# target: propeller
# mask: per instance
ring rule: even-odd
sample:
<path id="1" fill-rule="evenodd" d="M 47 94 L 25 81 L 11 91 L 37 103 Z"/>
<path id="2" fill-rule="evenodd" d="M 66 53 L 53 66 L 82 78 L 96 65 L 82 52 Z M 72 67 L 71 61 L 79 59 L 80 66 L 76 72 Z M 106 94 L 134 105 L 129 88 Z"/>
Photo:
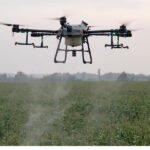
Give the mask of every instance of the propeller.
<path id="1" fill-rule="evenodd" d="M 135 22 L 136 19 L 134 18 L 129 18 L 131 19 L 127 18 L 121 18 L 123 19 L 119 19 L 117 22 L 121 25 L 128 26 L 132 24 L 134 22 Z"/>
<path id="2" fill-rule="evenodd" d="M 131 25 L 136 19 L 130 19 L 129 21 L 129 19 L 125 21 L 120 21 L 120 29 L 126 29 L 127 31 L 127 27 Z M 134 31 L 133 32 L 142 30 L 142 28 L 134 28 L 133 29 L 129 29 L 130 31 Z"/>
<path id="3" fill-rule="evenodd" d="M 61 26 L 65 27 L 67 22 L 67 16 L 66 15 L 64 16 L 53 18 L 49 18 L 52 20 L 60 21 Z"/>
<path id="4" fill-rule="evenodd" d="M 0 22 L 0 25 L 8 26 L 9 27 L 13 27 L 12 31 L 12 36 L 14 36 L 14 30 L 13 32 L 14 29 L 18 29 L 20 25 L 21 26 L 25 26 L 27 25 L 16 24 L 12 24 L 8 23 Z"/>
<path id="5" fill-rule="evenodd" d="M 60 16 L 62 17 L 50 18 L 52 20 L 60 21 L 62 19 L 67 19 L 67 16 Z"/>
<path id="6" fill-rule="evenodd" d="M 126 24 L 122 24 L 120 27 L 120 29 L 128 30 L 127 29 L 127 27 L 130 23 Z M 130 31 L 134 31 L 133 32 L 142 30 L 142 28 L 134 28 L 133 29 L 129 29 Z"/>
<path id="7" fill-rule="evenodd" d="M 135 29 L 131 29 L 131 31 L 135 32 L 136 31 L 140 31 L 144 29 L 142 28 L 139 28 Z"/>
<path id="8" fill-rule="evenodd" d="M 120 26 L 129 26 L 132 22 L 133 21 L 130 21 L 126 22 L 122 22 Z"/>
<path id="9" fill-rule="evenodd" d="M 12 24 L 8 23 L 0 22 L 0 25 L 9 26 L 7 27 L 16 26 L 25 26 L 27 25 L 16 24 Z"/>
<path id="10" fill-rule="evenodd" d="M 1 25 L 10 26 L 8 27 L 13 26 L 13 24 L 5 23 L 0 22 Z"/>

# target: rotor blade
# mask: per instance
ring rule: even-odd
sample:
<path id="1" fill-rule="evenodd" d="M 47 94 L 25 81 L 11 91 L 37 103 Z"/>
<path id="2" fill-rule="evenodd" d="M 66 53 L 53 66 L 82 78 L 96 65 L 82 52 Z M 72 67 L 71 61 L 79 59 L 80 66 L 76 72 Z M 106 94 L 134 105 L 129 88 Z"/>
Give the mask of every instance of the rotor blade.
<path id="1" fill-rule="evenodd" d="M 134 32 L 135 31 L 139 31 L 144 30 L 142 28 L 139 28 L 135 29 L 129 29 Z"/>
<path id="2" fill-rule="evenodd" d="M 6 23 L 0 22 L 1 25 L 9 26 L 13 26 L 13 24 Z"/>
<path id="3" fill-rule="evenodd" d="M 119 18 L 116 20 L 117 24 L 118 22 L 120 26 L 124 26 L 122 25 L 127 26 L 128 26 L 132 24 L 132 23 L 136 21 L 136 18 L 123 18 L 125 17 L 121 18 L 119 20 Z"/>
<path id="4" fill-rule="evenodd" d="M 132 24 L 135 20 L 136 19 L 133 19 L 129 20 L 123 21 L 119 24 L 123 25 L 128 26 Z"/>
<path id="5" fill-rule="evenodd" d="M 25 26 L 27 25 L 17 24 L 12 24 L 8 23 L 0 22 L 0 25 L 10 26 L 9 27 L 17 25 L 20 26 Z"/>
<path id="6" fill-rule="evenodd" d="M 49 18 L 47 19 L 54 20 L 58 20 L 58 21 L 62 19 L 60 18 L 65 18 L 69 17 L 65 15 L 65 16 L 58 17 L 54 18 Z"/>
<path id="7" fill-rule="evenodd" d="M 56 20 L 57 21 L 58 20 L 59 22 L 60 18 L 48 18 L 51 20 Z"/>

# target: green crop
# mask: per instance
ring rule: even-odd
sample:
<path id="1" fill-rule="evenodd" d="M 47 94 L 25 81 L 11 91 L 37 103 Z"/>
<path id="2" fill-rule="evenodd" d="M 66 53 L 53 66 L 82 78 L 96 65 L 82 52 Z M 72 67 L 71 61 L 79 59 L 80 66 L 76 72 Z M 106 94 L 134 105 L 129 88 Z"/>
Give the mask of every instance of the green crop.
<path id="1" fill-rule="evenodd" d="M 97 82 L 83 82 L 79 81 L 69 82 L 47 82 L 43 81 L 25 82 L 16 82 L 10 83 L 0 83 L 0 145 L 63 145 L 129 145 L 150 145 L 150 82 L 104 82 L 103 81 Z"/>

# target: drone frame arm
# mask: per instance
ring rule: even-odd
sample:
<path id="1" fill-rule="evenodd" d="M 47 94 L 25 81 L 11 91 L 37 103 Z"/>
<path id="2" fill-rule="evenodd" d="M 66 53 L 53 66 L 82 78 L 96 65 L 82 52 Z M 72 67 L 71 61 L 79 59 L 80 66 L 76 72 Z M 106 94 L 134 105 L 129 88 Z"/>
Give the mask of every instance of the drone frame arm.
<path id="1" fill-rule="evenodd" d="M 84 33 L 90 36 L 94 35 L 99 36 L 107 36 L 113 34 L 111 33 L 116 33 L 116 34 L 120 31 L 116 29 L 117 30 L 112 30 L 114 29 L 110 30 L 94 30 L 84 31 Z"/>
<path id="2" fill-rule="evenodd" d="M 46 35 L 57 35 L 58 34 L 58 30 L 47 30 L 35 29 L 31 29 L 25 28 L 27 29 L 23 28 L 18 28 L 20 27 L 16 28 L 13 27 L 12 30 L 13 32 L 20 33 L 30 33 L 28 32 L 35 33 L 40 33 Z"/>
<path id="3" fill-rule="evenodd" d="M 45 30 L 35 29 L 31 29 L 19 28 L 19 26 L 13 26 L 12 31 L 14 33 L 26 33 L 26 39 L 25 43 L 15 42 L 15 45 L 32 45 L 36 47 L 37 48 L 46 48 L 49 46 L 44 46 L 43 44 L 43 36 L 48 36 L 57 35 L 58 33 L 58 31 L 56 30 Z M 28 40 L 29 36 L 29 32 L 31 32 L 31 37 L 40 37 L 42 38 L 41 41 L 41 46 L 35 46 L 35 44 L 33 43 L 29 43 Z"/>

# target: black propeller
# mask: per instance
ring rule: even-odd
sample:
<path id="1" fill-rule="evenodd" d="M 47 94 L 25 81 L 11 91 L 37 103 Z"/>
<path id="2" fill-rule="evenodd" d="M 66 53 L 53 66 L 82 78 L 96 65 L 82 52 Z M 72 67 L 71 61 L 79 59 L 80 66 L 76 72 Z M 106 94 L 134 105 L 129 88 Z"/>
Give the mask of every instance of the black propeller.
<path id="1" fill-rule="evenodd" d="M 8 23 L 0 22 L 0 25 L 9 26 L 7 27 L 16 26 L 25 26 L 27 25 L 16 24 L 12 24 Z"/>
<path id="2" fill-rule="evenodd" d="M 121 21 L 120 26 L 120 30 L 121 28 L 123 32 L 123 29 L 125 31 L 126 30 L 127 32 L 127 27 L 131 25 L 135 20 L 136 19 L 129 19 L 131 20 Z M 131 31 L 137 31 L 141 30 L 141 28 L 138 28 L 134 29 L 128 29 Z"/>
<path id="3" fill-rule="evenodd" d="M 120 25 L 120 31 L 123 32 L 127 32 L 128 28 L 127 30 L 127 25 L 128 27 L 130 23 L 131 25 L 131 21 L 127 23 L 122 23 L 124 24 Z M 134 29 L 129 29 L 129 31 L 138 31 L 143 29 L 140 28 L 132 28 Z"/>
<path id="4" fill-rule="evenodd" d="M 13 24 L 5 23 L 0 22 L 1 25 L 10 26 L 8 27 L 13 26 Z"/>
<path id="5" fill-rule="evenodd" d="M 65 27 L 67 22 L 67 16 L 60 16 L 62 17 L 50 18 L 51 20 L 55 20 L 60 21 L 61 26 Z"/>
<path id="6" fill-rule="evenodd" d="M 60 21 L 60 20 L 65 18 L 66 19 L 68 17 L 64 16 L 60 16 L 62 17 L 50 18 L 52 20 L 56 20 Z"/>

